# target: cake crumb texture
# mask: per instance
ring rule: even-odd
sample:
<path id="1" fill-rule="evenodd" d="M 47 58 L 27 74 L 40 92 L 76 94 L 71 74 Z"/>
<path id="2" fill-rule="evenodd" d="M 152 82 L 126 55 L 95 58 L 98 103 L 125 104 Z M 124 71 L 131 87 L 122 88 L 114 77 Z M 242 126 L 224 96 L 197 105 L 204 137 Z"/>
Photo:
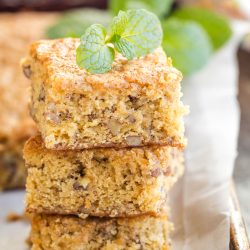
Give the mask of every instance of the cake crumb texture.
<path id="1" fill-rule="evenodd" d="M 146 216 L 142 216 L 134 218 L 112 219 L 108 218 L 94 218 L 80 219 L 76 217 L 69 216 L 49 215 L 34 215 L 32 222 L 32 228 L 30 237 L 32 246 L 32 250 L 98 250 L 137 250 L 141 249 L 146 250 L 170 250 L 169 234 L 172 228 L 166 217 L 160 217 L 158 218 Z"/>
<path id="2" fill-rule="evenodd" d="M 133 147 L 151 145 L 167 145 L 182 148 L 187 144 L 184 135 L 183 116 L 188 111 L 180 99 L 182 95 L 180 82 L 182 78 L 181 73 L 171 65 L 162 48 L 158 48 L 152 53 L 140 58 L 129 61 L 118 53 L 111 71 L 103 74 L 90 74 L 76 65 L 76 49 L 79 44 L 79 39 L 68 38 L 49 41 L 45 39 L 31 44 L 29 56 L 22 63 L 24 71 L 27 70 L 32 83 L 31 115 L 36 122 L 44 140 L 47 148 L 61 150 L 106 147 Z"/>
<path id="3" fill-rule="evenodd" d="M 142 214 L 148 214 L 157 216 L 166 212 L 167 206 L 166 202 L 169 190 L 183 172 L 183 159 L 182 154 L 178 149 L 169 147 L 148 147 L 138 148 L 116 149 L 111 148 L 99 149 L 57 151 L 46 149 L 41 137 L 37 136 L 29 140 L 26 144 L 24 150 L 24 156 L 28 171 L 28 175 L 26 187 L 26 208 L 28 212 L 37 213 L 56 214 L 74 214 L 80 216 L 90 215 L 95 216 L 106 216 L 115 217 L 134 216 Z"/>

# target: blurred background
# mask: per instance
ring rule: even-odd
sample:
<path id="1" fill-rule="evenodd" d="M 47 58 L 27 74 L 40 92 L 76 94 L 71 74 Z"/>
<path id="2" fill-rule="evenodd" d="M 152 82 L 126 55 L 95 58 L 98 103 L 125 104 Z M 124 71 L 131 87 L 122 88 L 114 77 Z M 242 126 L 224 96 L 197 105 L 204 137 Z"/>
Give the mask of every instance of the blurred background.
<path id="1" fill-rule="evenodd" d="M 168 56 L 172 57 L 174 66 L 181 70 L 186 78 L 195 74 L 207 64 L 214 54 L 226 45 L 233 33 L 231 23 L 242 20 L 249 23 L 250 11 L 250 2 L 245 0 L 113 0 L 6 0 L 0 0 L 0 141 L 0 190 L 7 190 L 24 187 L 26 173 L 22 157 L 22 148 L 26 139 L 36 132 L 36 128 L 29 116 L 28 105 L 29 96 L 28 92 L 29 84 L 20 69 L 20 59 L 26 55 L 28 46 L 32 41 L 45 38 L 52 39 L 64 37 L 80 37 L 88 26 L 94 23 L 100 23 L 107 27 L 112 17 L 117 14 L 119 10 L 123 10 L 135 8 L 145 8 L 155 13 L 162 22 L 164 36 L 162 45 Z M 250 34 L 243 37 L 238 52 L 239 80 L 238 78 L 239 93 L 238 97 L 241 110 L 241 116 L 240 133 L 238 145 L 239 154 L 236 161 L 234 176 L 236 188 L 242 211 L 248 229 L 250 233 L 250 204 L 249 200 L 250 184 L 250 64 Z"/>

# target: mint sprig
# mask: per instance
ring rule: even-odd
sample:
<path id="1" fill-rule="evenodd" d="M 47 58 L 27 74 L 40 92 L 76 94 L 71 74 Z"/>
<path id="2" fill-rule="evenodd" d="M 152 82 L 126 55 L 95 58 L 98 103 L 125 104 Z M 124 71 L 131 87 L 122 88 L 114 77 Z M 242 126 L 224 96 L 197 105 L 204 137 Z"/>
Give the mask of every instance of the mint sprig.
<path id="1" fill-rule="evenodd" d="M 77 64 L 91 73 L 105 73 L 111 69 L 114 58 L 115 49 L 129 60 L 138 57 L 143 56 L 151 52 L 161 44 L 163 33 L 159 19 L 154 14 L 142 9 L 139 10 L 129 10 L 125 12 L 121 11 L 119 12 L 118 16 L 113 18 L 110 28 L 110 34 L 108 37 L 106 30 L 103 26 L 95 24 L 89 27 L 81 38 L 81 43 L 77 49 Z"/>
<path id="2" fill-rule="evenodd" d="M 161 44 L 162 38 L 162 30 L 160 22 L 157 17 L 153 14 L 147 11 L 142 9 L 143 10 L 129 10 L 126 12 L 120 11 L 117 17 L 114 18 L 111 27 L 111 32 L 112 36 L 111 41 L 115 47 L 121 54 L 129 59 L 133 59 L 135 57 L 139 57 L 149 53 Z"/>

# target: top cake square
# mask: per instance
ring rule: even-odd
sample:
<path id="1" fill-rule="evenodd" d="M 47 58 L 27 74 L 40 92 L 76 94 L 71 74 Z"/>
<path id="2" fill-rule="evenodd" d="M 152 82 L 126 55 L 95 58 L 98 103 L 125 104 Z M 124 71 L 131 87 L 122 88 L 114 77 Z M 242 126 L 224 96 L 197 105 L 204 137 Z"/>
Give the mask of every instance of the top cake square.
<path id="1" fill-rule="evenodd" d="M 79 39 L 66 38 L 57 40 L 44 40 L 33 43 L 30 47 L 29 56 L 22 61 L 23 72 L 32 81 L 31 113 L 37 124 L 47 148 L 54 149 L 78 149 L 102 147 L 133 147 L 151 145 L 168 145 L 183 148 L 185 144 L 183 122 L 182 118 L 186 111 L 180 99 L 182 95 L 180 82 L 182 78 L 181 73 L 171 65 L 171 60 L 167 58 L 161 47 L 152 53 L 140 58 L 129 61 L 117 53 L 111 71 L 103 74 L 92 74 L 78 67 L 76 63 L 76 49 L 79 44 Z"/>

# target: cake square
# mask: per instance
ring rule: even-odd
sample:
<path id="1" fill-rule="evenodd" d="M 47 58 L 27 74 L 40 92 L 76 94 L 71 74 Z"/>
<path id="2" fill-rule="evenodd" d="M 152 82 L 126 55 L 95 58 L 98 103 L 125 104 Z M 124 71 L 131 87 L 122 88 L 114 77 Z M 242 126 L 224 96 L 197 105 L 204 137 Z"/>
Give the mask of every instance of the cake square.
<path id="1" fill-rule="evenodd" d="M 63 214 L 70 214 L 77 215 L 81 217 L 89 216 L 129 217 L 143 214 L 147 214 L 157 216 L 166 213 L 167 209 L 167 201 L 168 192 L 183 171 L 183 159 L 182 154 L 177 148 L 167 147 L 147 147 L 119 149 L 108 148 L 77 150 L 57 151 L 46 148 L 40 136 L 29 139 L 24 148 L 24 156 L 28 172 L 26 188 L 26 211 L 32 213 Z"/>
<path id="2" fill-rule="evenodd" d="M 84 250 L 136 250 L 140 249 L 149 250 L 170 250 L 170 245 L 169 234 L 172 230 L 172 224 L 169 222 L 167 217 L 159 217 L 141 216 L 133 218 L 93 218 L 82 219 L 72 216 L 48 215 L 34 215 L 32 221 L 32 227 L 30 236 L 30 240 L 32 245 L 32 250 L 65 250 L 75 250 L 79 249 Z"/>
<path id="3" fill-rule="evenodd" d="M 31 113 L 37 124 L 47 148 L 54 149 L 76 149 L 106 147 L 132 147 L 154 145 L 167 145 L 181 148 L 185 147 L 184 130 L 182 117 L 187 112 L 180 99 L 182 95 L 180 82 L 182 78 L 181 73 L 171 65 L 171 60 L 167 58 L 162 48 L 158 48 L 152 53 L 140 58 L 129 61 L 121 55 L 117 54 L 111 71 L 103 74 L 90 74 L 84 69 L 79 68 L 76 62 L 76 49 L 79 44 L 79 39 L 66 38 L 55 40 L 44 40 L 33 43 L 30 47 L 29 56 L 22 61 L 23 72 L 31 79 L 32 87 Z"/>

